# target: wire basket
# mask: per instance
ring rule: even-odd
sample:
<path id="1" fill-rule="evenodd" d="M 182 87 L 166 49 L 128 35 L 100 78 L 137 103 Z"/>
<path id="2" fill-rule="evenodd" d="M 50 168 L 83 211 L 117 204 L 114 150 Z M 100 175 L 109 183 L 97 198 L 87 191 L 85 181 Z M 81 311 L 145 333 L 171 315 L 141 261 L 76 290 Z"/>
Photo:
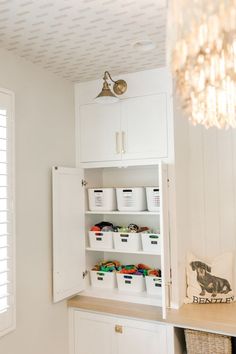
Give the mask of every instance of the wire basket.
<path id="1" fill-rule="evenodd" d="M 210 333 L 206 332 L 198 331 L 187 329 L 185 329 L 185 335 L 187 350 L 187 354 L 232 354 L 232 350 L 231 337 L 223 335 Z"/>

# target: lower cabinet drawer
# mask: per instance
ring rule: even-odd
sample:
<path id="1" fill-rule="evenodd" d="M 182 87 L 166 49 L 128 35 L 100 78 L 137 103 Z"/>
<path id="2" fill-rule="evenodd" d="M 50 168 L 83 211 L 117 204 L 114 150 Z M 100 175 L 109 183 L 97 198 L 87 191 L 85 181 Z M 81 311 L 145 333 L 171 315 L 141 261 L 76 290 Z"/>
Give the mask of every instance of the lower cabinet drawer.
<path id="1" fill-rule="evenodd" d="M 168 333 L 166 325 L 152 323 L 145 321 L 128 319 L 120 317 L 115 317 L 94 313 L 75 310 L 73 311 L 72 330 L 73 334 L 72 339 L 73 342 L 71 346 L 72 350 L 71 354 L 156 354 L 169 354 L 168 345 Z"/>

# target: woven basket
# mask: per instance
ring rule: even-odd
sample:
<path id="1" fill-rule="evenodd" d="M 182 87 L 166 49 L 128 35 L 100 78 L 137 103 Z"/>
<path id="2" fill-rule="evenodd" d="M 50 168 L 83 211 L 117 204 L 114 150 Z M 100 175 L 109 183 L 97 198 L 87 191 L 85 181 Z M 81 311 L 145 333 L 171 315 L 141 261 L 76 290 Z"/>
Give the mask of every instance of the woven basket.
<path id="1" fill-rule="evenodd" d="M 206 332 L 185 329 L 185 336 L 187 348 L 187 354 L 232 354 L 232 350 L 231 337 L 223 335 L 215 334 L 210 333 Z"/>

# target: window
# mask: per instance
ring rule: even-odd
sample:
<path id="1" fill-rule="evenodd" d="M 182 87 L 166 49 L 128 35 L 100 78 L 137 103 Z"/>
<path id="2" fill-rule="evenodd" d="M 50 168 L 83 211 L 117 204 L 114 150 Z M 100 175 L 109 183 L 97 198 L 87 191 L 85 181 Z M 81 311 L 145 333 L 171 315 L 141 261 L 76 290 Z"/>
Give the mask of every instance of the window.
<path id="1" fill-rule="evenodd" d="M 6 90 L 0 89 L 0 336 L 15 328 L 15 252 L 14 209 L 14 129 L 13 111 L 14 103 L 14 94 Z"/>

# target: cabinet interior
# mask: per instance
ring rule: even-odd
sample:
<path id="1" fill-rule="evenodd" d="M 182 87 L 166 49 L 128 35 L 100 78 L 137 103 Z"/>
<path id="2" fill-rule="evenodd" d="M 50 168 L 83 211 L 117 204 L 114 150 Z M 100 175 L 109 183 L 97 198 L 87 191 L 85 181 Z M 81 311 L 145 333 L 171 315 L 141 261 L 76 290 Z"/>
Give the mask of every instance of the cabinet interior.
<path id="1" fill-rule="evenodd" d="M 88 230 L 94 225 L 102 221 L 107 221 L 111 222 L 115 225 L 124 226 L 128 226 L 131 222 L 141 226 L 146 226 L 153 230 L 160 231 L 160 213 L 151 213 L 147 211 L 141 212 L 127 212 L 123 214 L 114 212 L 102 213 L 90 212 L 88 208 L 88 197 L 87 188 L 124 187 L 134 187 L 159 186 L 159 165 L 153 166 L 138 166 L 122 168 L 106 168 L 84 169 L 84 178 L 87 183 L 85 190 L 85 230 L 84 230 L 86 253 L 86 270 L 90 270 L 96 263 L 102 260 L 117 260 L 124 264 L 134 264 L 143 263 L 153 268 L 162 268 L 162 259 L 161 255 L 142 254 L 142 252 L 135 252 L 125 253 L 121 251 L 113 250 L 106 252 L 102 250 L 97 251 L 90 249 L 89 245 Z M 139 303 L 161 306 L 162 302 L 160 297 L 149 295 L 145 292 L 141 293 L 130 293 L 122 292 L 117 289 L 111 290 L 90 287 L 90 276 L 88 271 L 85 281 L 85 291 L 81 294 L 104 298 L 108 298 Z"/>

